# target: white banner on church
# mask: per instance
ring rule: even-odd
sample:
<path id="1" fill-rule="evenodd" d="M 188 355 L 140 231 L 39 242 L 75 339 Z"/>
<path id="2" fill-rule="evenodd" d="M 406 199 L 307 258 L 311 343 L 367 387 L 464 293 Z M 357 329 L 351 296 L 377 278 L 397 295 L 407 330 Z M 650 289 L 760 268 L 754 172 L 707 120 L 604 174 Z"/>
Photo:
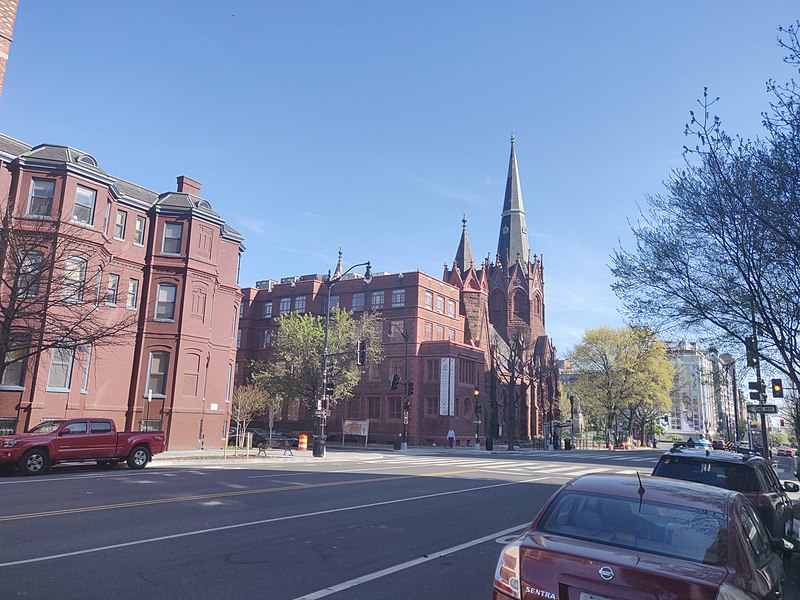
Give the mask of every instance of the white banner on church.
<path id="1" fill-rule="evenodd" d="M 439 414 L 443 416 L 448 415 L 455 416 L 455 358 L 442 358 L 440 361 L 440 397 Z"/>

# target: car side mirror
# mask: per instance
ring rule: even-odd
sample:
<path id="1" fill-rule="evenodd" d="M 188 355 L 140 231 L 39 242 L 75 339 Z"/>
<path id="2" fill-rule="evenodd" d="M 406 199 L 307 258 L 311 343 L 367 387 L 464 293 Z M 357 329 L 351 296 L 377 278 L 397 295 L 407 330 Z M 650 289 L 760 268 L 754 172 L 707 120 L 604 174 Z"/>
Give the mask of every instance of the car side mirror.
<path id="1" fill-rule="evenodd" d="M 786 481 L 784 482 L 783 483 L 783 489 L 788 492 L 796 492 L 800 491 L 800 485 L 797 483 L 790 481 Z"/>

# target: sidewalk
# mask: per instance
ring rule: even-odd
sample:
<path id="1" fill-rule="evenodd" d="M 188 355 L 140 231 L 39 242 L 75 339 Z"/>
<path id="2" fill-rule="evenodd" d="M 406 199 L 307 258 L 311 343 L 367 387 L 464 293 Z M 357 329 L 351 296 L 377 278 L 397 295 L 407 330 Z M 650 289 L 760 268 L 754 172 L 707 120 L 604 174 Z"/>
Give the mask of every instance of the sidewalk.
<path id="1" fill-rule="evenodd" d="M 167 451 L 152 456 L 153 465 L 183 465 L 200 464 L 243 465 L 282 461 L 295 463 L 339 460 L 359 460 L 367 457 L 374 458 L 381 455 L 371 451 L 357 451 L 327 448 L 326 457 L 314 457 L 311 450 L 303 450 L 293 449 L 291 454 L 281 449 L 269 449 L 260 455 L 258 449 L 243 450 L 238 448 L 235 453 L 231 447 L 227 449 L 193 450 Z"/>

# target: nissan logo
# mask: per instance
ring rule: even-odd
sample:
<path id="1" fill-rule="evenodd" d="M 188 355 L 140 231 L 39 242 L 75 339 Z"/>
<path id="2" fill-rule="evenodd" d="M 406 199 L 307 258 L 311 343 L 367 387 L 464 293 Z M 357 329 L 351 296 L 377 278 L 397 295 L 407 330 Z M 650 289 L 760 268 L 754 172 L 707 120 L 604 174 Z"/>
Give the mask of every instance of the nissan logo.
<path id="1" fill-rule="evenodd" d="M 603 580 L 608 581 L 614 577 L 614 573 L 612 569 L 608 566 L 603 566 L 599 571 L 600 576 Z"/>

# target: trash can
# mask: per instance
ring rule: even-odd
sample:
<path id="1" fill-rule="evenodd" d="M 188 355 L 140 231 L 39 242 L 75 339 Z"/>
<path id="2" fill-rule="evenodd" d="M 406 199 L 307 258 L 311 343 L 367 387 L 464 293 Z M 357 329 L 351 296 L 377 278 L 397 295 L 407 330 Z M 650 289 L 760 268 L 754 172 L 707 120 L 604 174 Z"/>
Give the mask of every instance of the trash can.
<path id="1" fill-rule="evenodd" d="M 315 435 L 313 438 L 313 457 L 325 457 L 325 444 L 326 440 L 324 435 Z"/>
<path id="2" fill-rule="evenodd" d="M 402 439 L 403 438 L 399 437 L 393 440 L 393 450 L 401 450 L 402 448 Z"/>
<path id="3" fill-rule="evenodd" d="M 571 450 L 572 448 L 572 440 L 569 438 L 565 438 L 564 443 L 564 449 L 567 450 Z"/>
<path id="4" fill-rule="evenodd" d="M 487 452 L 488 451 L 492 451 L 493 449 L 493 438 L 489 437 L 488 436 L 485 440 L 485 444 Z"/>

